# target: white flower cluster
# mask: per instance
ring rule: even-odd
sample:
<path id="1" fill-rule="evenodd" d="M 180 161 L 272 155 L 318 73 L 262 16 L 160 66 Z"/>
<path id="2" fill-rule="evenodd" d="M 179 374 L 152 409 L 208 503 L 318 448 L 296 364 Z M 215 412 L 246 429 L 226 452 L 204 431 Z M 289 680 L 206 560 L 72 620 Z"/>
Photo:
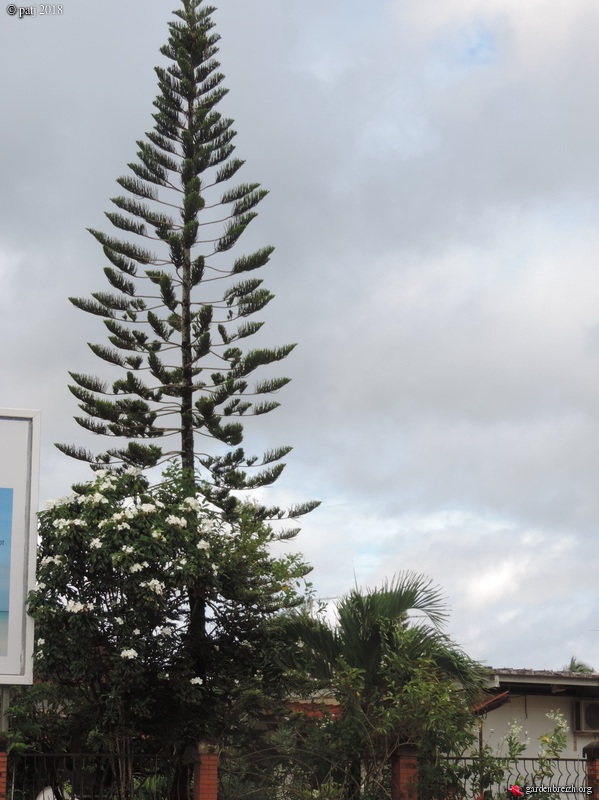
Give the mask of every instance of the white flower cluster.
<path id="1" fill-rule="evenodd" d="M 187 520 L 183 518 L 174 516 L 175 515 L 170 515 L 166 518 L 165 522 L 170 525 L 178 527 L 183 528 L 187 527 Z"/>
<path id="2" fill-rule="evenodd" d="M 143 473 L 141 469 L 136 467 L 130 466 L 125 470 L 125 474 L 126 474 L 138 477 L 142 475 Z"/>
<path id="3" fill-rule="evenodd" d="M 95 537 L 91 540 L 90 544 L 90 548 L 97 549 L 101 548 L 102 544 L 101 540 L 97 537 Z"/>
<path id="4" fill-rule="evenodd" d="M 46 501 L 44 508 L 46 511 L 50 511 L 54 509 L 63 505 L 69 505 L 75 502 L 81 502 L 81 496 L 74 492 L 66 496 L 58 498 L 54 500 Z"/>
<path id="5" fill-rule="evenodd" d="M 141 571 L 149 566 L 148 562 L 146 561 L 145 561 L 141 563 L 136 563 L 131 566 L 129 572 L 134 573 Z"/>
<path id="6" fill-rule="evenodd" d="M 210 546 L 208 542 L 204 540 L 200 540 L 197 544 L 197 549 L 206 551 L 210 549 Z"/>
<path id="7" fill-rule="evenodd" d="M 156 579 L 150 579 L 152 580 L 140 583 L 140 587 L 146 587 L 157 594 L 162 595 L 166 586 L 161 582 Z"/>
<path id="8" fill-rule="evenodd" d="M 156 539 L 160 541 L 165 541 L 165 537 L 164 536 L 161 532 L 154 530 L 151 533 L 152 538 Z"/>
<path id="9" fill-rule="evenodd" d="M 59 554 L 58 556 L 47 556 L 41 559 L 40 564 L 41 568 L 53 563 L 57 565 L 62 565 L 62 558 Z"/>
<path id="10" fill-rule="evenodd" d="M 132 546 L 128 545 L 124 545 L 122 548 L 122 552 L 125 554 L 130 554 L 134 552 L 134 548 Z"/>
<path id="11" fill-rule="evenodd" d="M 132 648 L 128 648 L 130 649 L 125 649 L 120 653 L 121 658 L 131 660 L 131 659 L 135 659 L 138 655 L 137 651 Z"/>
<path id="12" fill-rule="evenodd" d="M 92 505 L 96 506 L 108 503 L 108 499 L 103 495 L 99 491 L 92 494 L 85 496 L 82 502 L 88 505 Z"/>
<path id="13" fill-rule="evenodd" d="M 138 509 L 134 506 L 129 506 L 122 511 L 114 513 L 111 519 L 116 522 L 119 522 L 128 519 L 132 519 L 138 515 Z"/>
<path id="14" fill-rule="evenodd" d="M 157 635 L 161 635 L 167 637 L 172 637 L 174 633 L 174 629 L 168 626 L 164 626 L 157 629 L 156 632 Z"/>
<path id="15" fill-rule="evenodd" d="M 197 676 L 191 679 L 190 678 L 190 683 L 194 685 L 201 685 L 203 684 L 203 680 L 201 677 L 197 677 Z"/>
<path id="16" fill-rule="evenodd" d="M 182 507 L 184 511 L 186 507 L 193 511 L 198 512 L 202 510 L 202 504 L 197 498 L 193 497 L 186 497 L 183 502 Z"/>
<path id="17" fill-rule="evenodd" d="M 98 489 L 103 490 L 110 489 L 114 487 L 116 483 L 116 476 L 111 472 L 107 470 L 102 469 L 94 471 L 98 481 Z"/>
<path id="18" fill-rule="evenodd" d="M 66 610 L 71 613 L 78 613 L 89 608 L 87 605 L 78 601 L 69 600 L 66 604 Z"/>
<path id="19" fill-rule="evenodd" d="M 61 518 L 53 521 L 52 525 L 55 529 L 62 530 L 67 527 L 68 527 L 71 521 L 67 519 L 63 518 Z"/>
<path id="20" fill-rule="evenodd" d="M 140 505 L 138 509 L 140 513 L 153 513 L 156 509 L 156 505 L 151 503 L 145 503 Z"/>

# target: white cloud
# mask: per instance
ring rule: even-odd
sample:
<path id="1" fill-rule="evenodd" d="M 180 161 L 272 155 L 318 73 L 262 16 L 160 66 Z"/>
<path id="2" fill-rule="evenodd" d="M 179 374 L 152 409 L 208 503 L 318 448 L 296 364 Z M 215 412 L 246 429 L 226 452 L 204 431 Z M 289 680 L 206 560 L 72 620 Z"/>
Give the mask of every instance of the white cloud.
<path id="1" fill-rule="evenodd" d="M 294 443 L 284 476 L 265 496 L 286 503 L 321 496 L 324 506 L 308 518 L 296 544 L 315 565 L 313 577 L 322 596 L 337 596 L 355 585 L 372 585 L 403 568 L 423 571 L 446 588 L 454 611 L 450 630 L 473 654 L 498 666 L 562 667 L 573 653 L 599 667 L 593 552 L 599 509 L 596 490 L 599 392 L 599 307 L 596 302 L 599 115 L 592 100 L 599 72 L 599 53 L 594 41 L 599 6 L 590 0 L 438 0 L 372 3 L 367 11 L 354 0 L 282 4 L 279 0 L 233 0 L 215 14 L 222 38 L 221 61 L 231 90 L 223 109 L 236 119 L 238 154 L 247 160 L 243 180 L 261 180 L 271 191 L 240 250 L 271 242 L 278 247 L 264 280 L 279 296 L 265 311 L 264 342 L 298 341 L 300 346 L 282 369 L 293 377 L 277 412 L 248 425 L 248 450 Z M 7 21 L 0 28 L 0 49 L 20 79 L 3 83 L 0 99 L 10 121 L 0 132 L 5 161 L 0 197 L 1 405 L 43 409 L 42 498 L 62 494 L 87 472 L 52 449 L 52 441 L 87 442 L 72 420 L 77 405 L 66 389 L 67 370 L 99 370 L 85 343 L 102 340 L 102 325 L 71 308 L 65 298 L 102 288 L 102 254 L 84 228 L 105 226 L 104 212 L 144 130 L 150 128 L 157 48 L 165 39 L 168 12 L 134 0 L 125 8 L 110 0 L 51 21 Z"/>

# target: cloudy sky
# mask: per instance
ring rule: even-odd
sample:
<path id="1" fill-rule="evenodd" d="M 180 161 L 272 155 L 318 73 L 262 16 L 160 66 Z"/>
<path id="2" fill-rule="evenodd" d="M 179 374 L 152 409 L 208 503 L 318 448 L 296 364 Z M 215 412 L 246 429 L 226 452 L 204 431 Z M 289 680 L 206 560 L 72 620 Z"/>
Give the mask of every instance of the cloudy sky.
<path id="1" fill-rule="evenodd" d="M 230 92 L 221 110 L 236 119 L 237 155 L 247 160 L 242 179 L 259 181 L 271 192 L 238 249 L 241 253 L 270 242 L 277 250 L 263 277 L 278 297 L 263 314 L 271 341 L 300 343 L 284 368 L 294 380 L 281 396 L 283 407 L 247 432 L 256 445 L 294 444 L 286 471 L 268 498 L 280 502 L 319 498 L 323 506 L 307 518 L 297 544 L 314 566 L 313 579 L 320 597 L 336 597 L 356 585 L 373 586 L 402 569 L 423 572 L 444 587 L 452 610 L 449 632 L 471 655 L 495 667 L 563 668 L 573 654 L 599 668 L 598 557 L 599 499 L 599 114 L 595 97 L 599 74 L 599 2 L 591 0 L 222 0 L 214 18 L 222 37 L 220 59 Z M 85 228 L 109 229 L 103 214 L 151 119 L 158 53 L 175 0 L 64 0 L 61 13 L 18 19 L 0 10 L 0 156 L 0 406 L 43 410 L 41 501 L 65 492 L 88 471 L 53 449 L 53 441 L 82 442 L 82 435 L 72 418 L 78 409 L 67 389 L 67 370 L 94 372 L 97 365 L 85 342 L 103 340 L 97 320 L 71 307 L 66 297 L 104 288 L 102 252 Z"/>

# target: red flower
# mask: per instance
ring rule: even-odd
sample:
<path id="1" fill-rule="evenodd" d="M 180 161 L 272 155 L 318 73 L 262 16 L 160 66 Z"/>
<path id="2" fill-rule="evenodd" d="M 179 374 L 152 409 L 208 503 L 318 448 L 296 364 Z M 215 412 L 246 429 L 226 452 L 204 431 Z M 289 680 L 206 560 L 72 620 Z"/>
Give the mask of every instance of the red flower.
<path id="1" fill-rule="evenodd" d="M 516 784 L 514 784 L 509 788 L 509 792 L 511 793 L 513 798 L 518 798 L 522 797 L 524 793 L 523 792 L 520 787 Z"/>

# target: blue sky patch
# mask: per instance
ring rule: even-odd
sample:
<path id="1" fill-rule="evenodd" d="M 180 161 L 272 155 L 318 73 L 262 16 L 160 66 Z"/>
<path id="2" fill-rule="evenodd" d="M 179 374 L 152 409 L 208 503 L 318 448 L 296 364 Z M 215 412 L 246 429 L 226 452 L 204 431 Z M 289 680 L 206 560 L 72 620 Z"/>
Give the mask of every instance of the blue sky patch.
<path id="1" fill-rule="evenodd" d="M 473 27 L 464 32 L 463 62 L 476 66 L 488 66 L 495 62 L 497 54 L 496 38 L 493 32 L 483 27 Z"/>

